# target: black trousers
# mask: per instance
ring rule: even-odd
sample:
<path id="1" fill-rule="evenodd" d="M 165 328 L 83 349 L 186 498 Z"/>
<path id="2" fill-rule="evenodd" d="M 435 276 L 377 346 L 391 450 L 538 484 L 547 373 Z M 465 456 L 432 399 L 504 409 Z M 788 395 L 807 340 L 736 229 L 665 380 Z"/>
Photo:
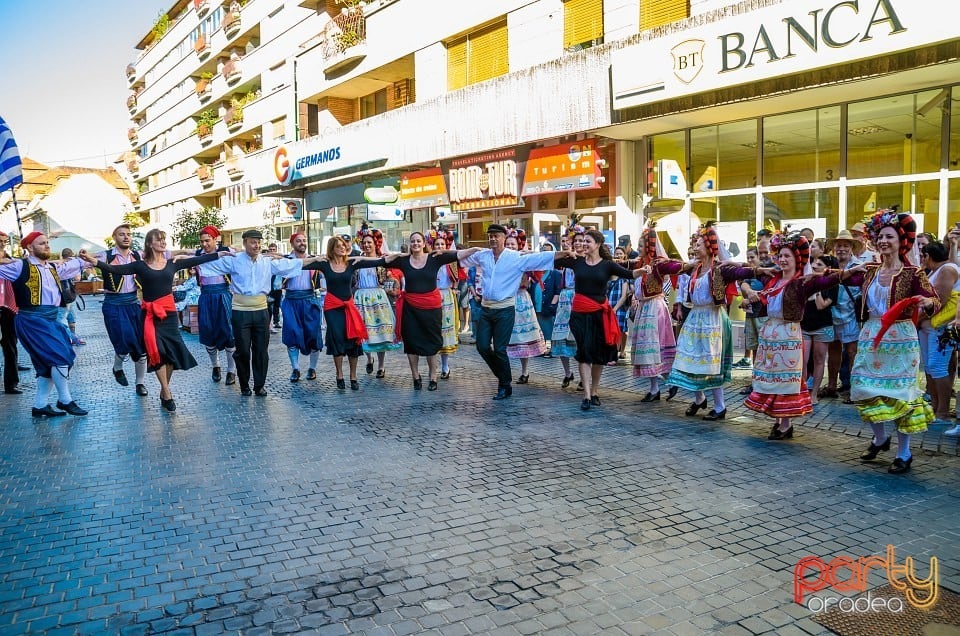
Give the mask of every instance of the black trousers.
<path id="1" fill-rule="evenodd" d="M 268 350 L 270 330 L 270 314 L 268 309 L 253 311 L 232 311 L 232 324 L 236 347 L 233 356 L 236 362 L 239 385 L 242 390 L 250 388 L 251 365 L 253 374 L 254 390 L 263 388 L 266 380 L 268 365 Z"/>
<path id="2" fill-rule="evenodd" d="M 491 370 L 498 379 L 498 388 L 507 388 L 511 386 L 512 376 L 509 359 L 506 352 L 515 322 L 515 307 L 511 306 L 503 309 L 493 309 L 481 307 L 477 320 L 476 345 L 478 352 Z"/>
<path id="3" fill-rule="evenodd" d="M 268 295 L 271 315 L 272 319 L 274 325 L 280 325 L 281 305 L 283 294 L 283 290 L 271 290 Z"/>
<path id="4" fill-rule="evenodd" d="M 9 390 L 17 387 L 19 383 L 18 364 L 18 352 L 17 348 L 18 342 L 14 324 L 14 312 L 5 307 L 0 309 L 0 345 L 2 349 L 4 365 L 3 377 L 4 389 Z"/>

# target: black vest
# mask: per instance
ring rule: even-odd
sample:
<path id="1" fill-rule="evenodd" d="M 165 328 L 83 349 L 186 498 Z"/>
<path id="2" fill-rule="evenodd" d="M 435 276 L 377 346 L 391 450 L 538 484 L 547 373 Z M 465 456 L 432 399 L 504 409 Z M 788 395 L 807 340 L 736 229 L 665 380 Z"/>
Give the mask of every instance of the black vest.
<path id="1" fill-rule="evenodd" d="M 101 275 L 103 279 L 103 290 L 106 292 L 116 292 L 123 283 L 123 276 L 101 271 Z M 115 252 L 113 247 L 105 252 L 106 264 L 112 264 L 110 261 L 114 258 Z M 142 256 L 136 251 L 130 250 L 134 261 L 140 261 Z"/>
<path id="2" fill-rule="evenodd" d="M 21 273 L 12 285 L 15 299 L 18 307 L 27 308 L 41 306 L 42 292 L 42 276 L 40 266 L 30 263 L 26 257 L 22 259 L 23 267 Z M 50 271 L 55 282 L 55 287 L 57 294 L 57 301 L 53 306 L 60 306 L 60 280 L 55 268 L 51 266 Z"/>

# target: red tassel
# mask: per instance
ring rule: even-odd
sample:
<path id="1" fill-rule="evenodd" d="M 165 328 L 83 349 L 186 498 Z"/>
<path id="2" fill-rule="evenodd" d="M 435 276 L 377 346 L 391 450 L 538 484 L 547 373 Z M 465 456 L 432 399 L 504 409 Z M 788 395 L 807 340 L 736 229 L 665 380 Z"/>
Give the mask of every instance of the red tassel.
<path id="1" fill-rule="evenodd" d="M 881 327 L 873 340 L 873 348 L 877 348 L 882 338 L 894 323 L 900 319 L 903 314 L 911 309 L 922 301 L 923 296 L 914 296 L 899 301 L 889 308 L 883 315 L 881 319 Z"/>

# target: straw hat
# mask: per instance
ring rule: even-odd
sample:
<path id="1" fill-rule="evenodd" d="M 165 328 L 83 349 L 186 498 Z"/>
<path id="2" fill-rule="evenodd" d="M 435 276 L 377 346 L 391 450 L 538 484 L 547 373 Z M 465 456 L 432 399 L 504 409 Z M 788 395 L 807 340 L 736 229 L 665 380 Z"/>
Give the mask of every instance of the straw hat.
<path id="1" fill-rule="evenodd" d="M 852 236 L 851 232 L 845 229 L 839 231 L 835 239 L 827 239 L 825 246 L 826 252 L 832 252 L 837 241 L 843 240 L 851 242 L 856 250 L 863 247 L 863 241 Z M 864 227 L 862 223 L 858 223 L 853 227 L 858 230 L 857 225 L 861 227 L 860 232 L 864 231 Z"/>

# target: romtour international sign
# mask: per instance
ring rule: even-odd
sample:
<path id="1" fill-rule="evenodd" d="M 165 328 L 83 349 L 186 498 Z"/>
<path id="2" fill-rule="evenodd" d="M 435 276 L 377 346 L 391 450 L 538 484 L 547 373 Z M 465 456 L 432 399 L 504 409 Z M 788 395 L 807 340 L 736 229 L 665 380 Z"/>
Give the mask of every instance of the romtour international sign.
<path id="1" fill-rule="evenodd" d="M 447 193 L 452 211 L 456 212 L 497 208 L 517 207 L 521 205 L 520 192 L 524 167 L 529 151 L 529 146 L 493 151 L 483 154 L 444 161 L 441 165 L 447 184 Z"/>
<path id="2" fill-rule="evenodd" d="M 787 2 L 714 22 L 668 36 L 640 42 L 612 53 L 613 108 L 619 110 L 689 95 L 842 64 L 958 38 L 954 19 L 944 19 L 942 0 L 818 0 L 811 2 Z"/>

